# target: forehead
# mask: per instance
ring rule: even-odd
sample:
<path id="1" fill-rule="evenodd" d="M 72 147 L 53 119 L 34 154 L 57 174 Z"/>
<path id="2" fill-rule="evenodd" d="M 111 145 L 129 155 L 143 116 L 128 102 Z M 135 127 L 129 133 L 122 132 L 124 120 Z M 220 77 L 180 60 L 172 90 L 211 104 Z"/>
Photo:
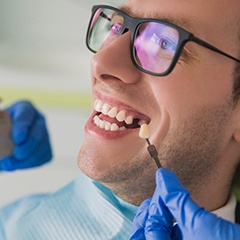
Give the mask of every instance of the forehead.
<path id="1" fill-rule="evenodd" d="M 228 36 L 233 34 L 233 31 L 236 31 L 236 22 L 239 22 L 239 18 L 240 0 L 196 0 L 198 1 L 190 0 L 126 0 L 120 7 L 131 16 L 140 17 L 152 18 L 165 19 L 190 31 L 199 36 L 207 39 L 211 38 L 214 34 L 218 35 L 218 34 L 222 35 L 224 30 L 224 35 Z"/>
<path id="2" fill-rule="evenodd" d="M 118 8 L 121 10 L 131 16 L 139 18 L 150 18 L 157 19 L 173 23 L 174 24 L 186 29 L 189 31 L 193 30 L 192 27 L 193 25 L 197 25 L 197 23 L 191 25 L 189 20 L 184 18 L 185 17 L 180 17 L 176 18 L 176 17 L 165 13 L 161 13 L 155 9 L 153 11 L 147 12 L 149 13 L 143 12 L 143 13 L 137 9 L 137 11 L 135 11 L 125 4 L 123 4 Z M 191 22 L 194 22 L 194 19 L 191 19 Z"/>

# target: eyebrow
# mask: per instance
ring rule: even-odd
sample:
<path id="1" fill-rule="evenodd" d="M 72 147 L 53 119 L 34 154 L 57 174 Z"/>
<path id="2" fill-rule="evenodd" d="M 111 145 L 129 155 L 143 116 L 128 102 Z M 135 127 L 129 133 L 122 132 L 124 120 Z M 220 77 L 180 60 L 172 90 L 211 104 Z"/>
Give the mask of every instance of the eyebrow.
<path id="1" fill-rule="evenodd" d="M 197 22 L 192 19 L 191 20 L 181 17 L 183 18 L 177 18 L 167 15 L 163 15 L 158 13 L 158 12 L 152 11 L 154 12 L 150 12 L 148 18 L 156 19 L 171 23 L 184 29 L 194 34 L 194 35 L 198 35 L 200 34 L 196 27 L 193 27 L 193 25 L 197 26 Z M 123 4 L 119 6 L 119 8 L 120 10 L 133 17 L 140 18 L 142 18 L 142 14 L 143 15 L 140 11 L 136 12 L 133 12 L 131 8 L 124 4 Z"/>

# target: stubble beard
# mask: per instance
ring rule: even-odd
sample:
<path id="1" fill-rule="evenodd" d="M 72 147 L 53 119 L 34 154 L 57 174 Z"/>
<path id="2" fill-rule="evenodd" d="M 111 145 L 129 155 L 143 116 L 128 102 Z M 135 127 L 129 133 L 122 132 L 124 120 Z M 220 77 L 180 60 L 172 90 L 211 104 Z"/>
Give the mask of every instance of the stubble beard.
<path id="1" fill-rule="evenodd" d="M 156 145 L 158 149 L 160 161 L 162 162 L 163 166 L 175 172 L 182 183 L 193 193 L 203 186 L 208 182 L 220 163 L 221 153 L 225 131 L 231 112 L 232 105 L 229 102 L 224 105 L 209 109 L 202 109 L 197 111 L 180 123 L 177 123 L 174 128 L 169 131 L 164 140 Z M 92 149 L 90 144 L 86 143 L 82 148 L 79 155 L 79 166 L 82 171 L 91 178 L 101 182 L 105 185 L 113 190 L 119 196 L 131 194 L 137 196 L 142 200 L 152 196 L 155 186 L 155 176 L 156 168 L 155 164 L 148 154 L 146 149 L 142 148 L 134 154 L 116 162 L 111 159 L 107 159 L 107 155 L 103 162 L 105 165 L 100 168 L 101 162 L 101 157 Z M 127 198 L 128 202 L 133 202 Z M 99 160 L 99 164 L 95 163 Z"/>
<path id="2" fill-rule="evenodd" d="M 106 153 L 104 156 L 102 161 L 101 157 L 94 150 L 89 148 L 87 144 L 81 148 L 78 159 L 78 164 L 81 171 L 89 177 L 100 182 L 111 189 L 114 193 L 126 201 L 131 202 L 137 205 L 141 203 L 145 199 L 151 196 L 155 188 L 155 173 L 157 168 L 153 160 L 149 156 L 147 152 L 147 145 L 144 141 L 143 147 L 139 151 L 125 157 L 121 159 L 111 159 Z M 136 204 L 136 200 L 128 199 L 131 194 L 131 198 L 139 199 Z M 97 163 L 95 162 L 100 161 Z"/>
<path id="3" fill-rule="evenodd" d="M 217 170 L 220 164 L 222 164 L 223 148 L 226 147 L 223 142 L 224 141 L 225 133 L 233 107 L 232 108 L 232 102 L 219 107 L 210 109 L 203 109 L 191 115 L 191 119 L 181 123 L 173 131 L 169 132 L 167 139 L 159 146 L 159 150 L 161 153 L 161 158 L 165 167 L 175 172 L 182 183 L 189 189 L 192 194 L 194 194 L 205 186 L 218 174 Z M 172 144 L 172 139 L 174 139 L 175 144 Z"/>

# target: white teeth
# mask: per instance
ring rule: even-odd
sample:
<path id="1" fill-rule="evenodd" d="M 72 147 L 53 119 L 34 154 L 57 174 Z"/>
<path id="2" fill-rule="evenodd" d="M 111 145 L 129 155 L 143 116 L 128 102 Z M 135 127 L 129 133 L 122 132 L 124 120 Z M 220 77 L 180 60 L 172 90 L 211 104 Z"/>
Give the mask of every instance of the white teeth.
<path id="1" fill-rule="evenodd" d="M 112 118 L 115 118 L 117 115 L 117 107 L 112 107 L 114 108 L 111 108 L 107 115 Z"/>
<path id="2" fill-rule="evenodd" d="M 99 128 L 104 129 L 107 131 L 112 131 L 125 130 L 127 129 L 125 127 L 120 127 L 122 128 L 120 130 L 119 126 L 115 123 L 111 124 L 110 122 L 103 120 L 102 120 L 96 115 L 93 120 L 94 120 L 94 122 Z M 125 128 L 126 129 L 122 129 L 124 128 Z"/>
<path id="3" fill-rule="evenodd" d="M 124 121 L 126 117 L 126 114 L 124 110 L 122 110 L 117 114 L 116 119 L 120 122 Z"/>
<path id="4" fill-rule="evenodd" d="M 140 120 L 138 123 L 139 126 L 142 126 L 143 124 L 147 124 L 145 120 Z"/>
<path id="5" fill-rule="evenodd" d="M 94 103 L 94 108 L 97 112 L 101 112 L 103 114 L 112 118 L 116 118 L 119 122 L 121 122 L 125 121 L 127 125 L 128 124 L 132 124 L 133 120 L 133 116 L 127 116 L 126 111 L 124 110 L 120 110 L 118 113 L 118 110 L 116 106 L 112 107 L 108 104 L 107 103 L 103 103 L 101 100 L 97 99 L 96 99 Z"/>
<path id="6" fill-rule="evenodd" d="M 95 110 L 98 100 L 99 99 L 95 99 L 94 104 L 94 108 Z"/>
<path id="7" fill-rule="evenodd" d="M 100 127 L 101 129 L 105 129 L 105 121 L 103 120 L 98 121 L 100 122 Z"/>
<path id="8" fill-rule="evenodd" d="M 133 117 L 132 116 L 128 116 L 128 118 L 127 116 L 125 120 L 126 124 L 128 124 L 129 125 L 133 123 Z"/>
<path id="9" fill-rule="evenodd" d="M 105 130 L 107 131 L 111 130 L 111 123 L 110 123 L 106 121 L 105 122 Z"/>
<path id="10" fill-rule="evenodd" d="M 115 106 L 111 107 L 108 103 L 104 103 L 102 100 L 98 99 L 96 99 L 94 103 L 94 107 L 95 111 L 96 111 L 103 114 L 104 115 L 114 119 L 115 117 L 119 122 L 123 122 L 124 121 L 127 125 L 131 125 L 132 124 L 134 119 L 133 116 L 127 114 L 125 110 L 122 110 L 118 111 L 118 108 Z M 105 120 L 102 120 L 97 116 L 94 117 L 94 122 L 99 128 L 104 129 L 107 131 L 111 131 L 126 130 L 126 127 L 124 126 L 120 127 L 115 123 L 111 124 L 111 123 Z M 142 120 L 140 120 L 138 124 L 139 124 L 139 126 L 146 123 L 146 121 Z"/>
<path id="11" fill-rule="evenodd" d="M 104 103 L 102 107 L 101 112 L 105 115 L 107 115 L 110 109 L 110 106 L 106 103 Z"/>
<path id="12" fill-rule="evenodd" d="M 98 116 L 95 116 L 93 119 L 95 124 L 98 125 L 98 121 L 100 120 Z"/>
<path id="13" fill-rule="evenodd" d="M 112 123 L 114 124 L 111 124 L 111 129 L 109 130 L 114 131 L 120 130 L 119 129 L 119 128 L 117 124 L 116 123 Z"/>
<path id="14" fill-rule="evenodd" d="M 95 106 L 94 107 L 96 111 L 100 112 L 102 108 L 103 104 L 104 103 L 100 100 L 96 100 L 95 102 Z"/>

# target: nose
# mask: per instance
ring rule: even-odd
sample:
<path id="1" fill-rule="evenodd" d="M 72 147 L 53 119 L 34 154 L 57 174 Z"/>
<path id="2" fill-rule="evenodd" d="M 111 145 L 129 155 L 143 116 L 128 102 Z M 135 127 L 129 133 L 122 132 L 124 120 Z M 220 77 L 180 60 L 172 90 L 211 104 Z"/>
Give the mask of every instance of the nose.
<path id="1" fill-rule="evenodd" d="M 130 32 L 127 32 L 116 39 L 112 42 L 106 46 L 103 46 L 92 58 L 91 63 L 92 73 L 94 77 L 100 80 L 112 79 L 119 80 L 123 82 L 128 84 L 135 83 L 140 80 L 142 74 L 134 65 L 131 59 L 130 48 Z"/>

